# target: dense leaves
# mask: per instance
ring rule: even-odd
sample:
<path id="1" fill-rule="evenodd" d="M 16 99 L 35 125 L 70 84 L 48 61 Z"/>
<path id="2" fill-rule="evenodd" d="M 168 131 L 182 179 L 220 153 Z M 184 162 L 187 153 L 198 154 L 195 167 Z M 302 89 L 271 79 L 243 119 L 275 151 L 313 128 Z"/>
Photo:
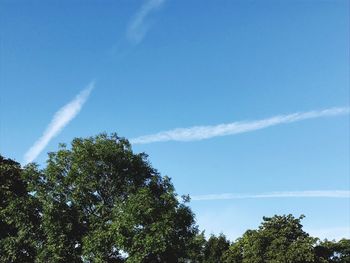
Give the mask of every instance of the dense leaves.
<path id="1" fill-rule="evenodd" d="M 1 262 L 7 262 L 176 262 L 187 259 L 189 252 L 187 246 L 198 233 L 191 210 L 183 203 L 179 202 L 169 178 L 160 176 L 148 162 L 145 154 L 134 154 L 127 140 L 120 138 L 116 135 L 108 136 L 104 134 L 95 137 L 84 139 L 74 139 L 69 150 L 65 145 L 61 145 L 58 151 L 49 154 L 46 168 L 41 170 L 33 164 L 26 166 L 22 171 L 18 163 L 1 158 Z M 20 213 L 16 215 L 16 208 Z M 32 227 L 35 222 L 37 227 Z"/>
<path id="2" fill-rule="evenodd" d="M 301 221 L 304 216 L 296 218 L 291 215 L 284 216 L 264 217 L 261 225 L 258 230 L 249 230 L 240 238 L 236 242 L 232 243 L 228 250 L 223 254 L 223 262 L 228 263 L 278 263 L 282 262 L 289 263 L 328 262 L 349 262 L 350 240 L 343 240 L 336 242 L 325 241 L 320 243 L 318 239 L 309 236 L 302 228 Z"/>
<path id="3" fill-rule="evenodd" d="M 301 221 L 303 217 L 296 218 L 291 215 L 283 216 L 265 217 L 259 229 L 247 231 L 242 237 L 231 243 L 224 235 L 211 236 L 206 240 L 203 232 L 199 234 L 192 212 L 186 204 L 189 198 L 185 196 L 181 202 L 169 178 L 163 177 L 149 164 L 146 153 L 134 154 L 128 141 L 115 135 L 102 134 L 95 137 L 74 139 L 69 148 L 62 144 L 57 152 L 49 153 L 46 167 L 42 169 L 32 163 L 22 168 L 17 162 L 0 156 L 0 262 L 58 262 L 131 262 L 170 263 L 181 262 L 204 263 L 265 263 L 350 262 L 350 240 L 330 241 L 321 241 L 308 235 L 302 228 Z"/>
<path id="4" fill-rule="evenodd" d="M 316 240 L 303 231 L 302 226 L 300 222 L 303 217 L 295 218 L 291 215 L 286 216 L 275 216 L 271 218 L 265 217 L 262 219 L 264 220 L 258 230 L 249 230 L 240 238 L 235 242 L 225 254 L 225 262 L 246 262 L 259 263 L 268 262 L 275 263 L 282 262 L 299 263 L 314 262 L 314 258 L 313 245 Z"/>
<path id="5" fill-rule="evenodd" d="M 219 263 L 223 262 L 222 259 L 223 254 L 229 247 L 230 243 L 223 234 L 222 234 L 217 237 L 213 235 L 209 238 L 204 247 L 204 254 L 203 263 L 210 263 L 215 262 Z"/>
<path id="6" fill-rule="evenodd" d="M 0 258 L 1 262 L 33 262 L 36 256 L 36 241 L 40 238 L 39 221 L 39 212 L 40 207 L 38 202 L 33 196 L 29 194 L 27 183 L 21 178 L 21 169 L 19 163 L 9 159 L 4 158 L 0 155 L 0 241 Z"/>
<path id="7" fill-rule="evenodd" d="M 338 262 L 350 262 L 350 240 L 348 239 L 343 239 L 337 242 L 334 242 L 326 240 L 322 242 L 319 243 L 315 248 L 315 253 L 317 258 L 317 262 L 319 263 Z"/>

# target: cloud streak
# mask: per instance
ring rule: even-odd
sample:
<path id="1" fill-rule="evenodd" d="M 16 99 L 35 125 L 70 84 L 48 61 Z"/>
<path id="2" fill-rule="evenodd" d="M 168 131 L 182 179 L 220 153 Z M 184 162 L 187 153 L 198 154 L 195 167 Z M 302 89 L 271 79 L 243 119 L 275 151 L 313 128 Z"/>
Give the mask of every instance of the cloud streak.
<path id="1" fill-rule="evenodd" d="M 147 33 L 149 29 L 149 24 L 147 24 L 146 20 L 149 15 L 157 10 L 162 6 L 165 1 L 166 0 L 147 0 L 141 7 L 135 15 L 129 24 L 127 30 L 127 39 L 131 42 L 135 44 L 137 44 L 141 42 Z"/>
<path id="2" fill-rule="evenodd" d="M 35 160 L 37 157 L 54 137 L 58 135 L 67 124 L 79 113 L 94 87 L 94 82 L 92 82 L 83 90 L 71 101 L 56 112 L 43 134 L 24 155 L 24 160 L 25 164 L 29 163 Z"/>
<path id="3" fill-rule="evenodd" d="M 350 110 L 349 107 L 336 107 L 322 110 L 317 110 L 305 112 L 300 112 L 284 115 L 280 115 L 265 119 L 260 120 L 236 122 L 209 126 L 197 126 L 186 128 L 177 128 L 172 130 L 164 131 L 154 134 L 137 137 L 130 140 L 131 144 L 145 144 L 157 142 L 176 141 L 196 141 L 222 136 L 232 135 L 254 131 L 277 125 L 282 124 L 323 117 L 328 117 L 349 114 Z"/>
<path id="4" fill-rule="evenodd" d="M 350 191 L 342 190 L 333 190 L 323 191 L 317 190 L 319 191 L 295 191 L 275 192 L 256 194 L 243 194 L 227 193 L 219 194 L 199 195 L 195 195 L 191 196 L 191 201 L 199 201 L 220 200 L 224 200 L 247 199 L 254 199 L 277 198 L 350 198 Z"/>

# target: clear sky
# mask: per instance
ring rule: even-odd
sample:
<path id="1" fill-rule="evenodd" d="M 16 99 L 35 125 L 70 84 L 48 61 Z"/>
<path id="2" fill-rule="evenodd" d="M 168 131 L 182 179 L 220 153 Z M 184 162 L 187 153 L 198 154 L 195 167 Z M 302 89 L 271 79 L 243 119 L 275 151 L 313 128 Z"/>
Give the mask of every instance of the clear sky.
<path id="1" fill-rule="evenodd" d="M 199 140 L 197 132 L 219 132 L 227 128 L 233 133 L 242 127 L 238 125 L 201 128 L 197 130 L 180 130 L 186 137 L 185 141 L 172 140 L 133 145 L 135 152 L 148 152 L 152 165 L 164 175 L 170 176 L 179 194 L 189 194 L 199 199 L 205 195 L 213 194 L 216 200 L 193 200 L 190 204 L 196 215 L 200 228 L 205 229 L 207 234 L 224 232 L 233 240 L 249 228 L 256 228 L 264 216 L 289 213 L 296 215 L 305 214 L 304 228 L 313 234 L 329 238 L 350 237 L 350 199 L 338 197 L 350 188 L 349 119 L 349 1 L 331 0 L 240 1 L 230 0 L 104 0 L 68 1 L 0 0 L 0 78 L 1 98 L 0 149 L 2 154 L 25 164 L 25 155 L 39 138 L 42 151 L 36 146 L 38 155 L 34 160 L 44 166 L 47 152 L 56 150 L 59 142 L 69 143 L 73 138 L 93 135 L 103 132 L 115 132 L 130 139 L 175 129 L 217 125 L 245 121 L 252 127 L 251 131 Z M 274 126 L 258 129 L 256 121 L 281 115 L 310 112 L 315 117 L 291 122 L 285 120 L 292 116 L 282 116 Z M 343 113 L 330 114 L 319 111 L 335 108 Z M 261 198 L 264 193 L 275 193 L 269 198 Z M 195 139 L 187 137 L 190 132 L 195 133 Z M 223 199 L 223 193 L 230 193 L 229 198 Z M 322 191 L 319 198 L 315 192 L 304 191 Z"/>

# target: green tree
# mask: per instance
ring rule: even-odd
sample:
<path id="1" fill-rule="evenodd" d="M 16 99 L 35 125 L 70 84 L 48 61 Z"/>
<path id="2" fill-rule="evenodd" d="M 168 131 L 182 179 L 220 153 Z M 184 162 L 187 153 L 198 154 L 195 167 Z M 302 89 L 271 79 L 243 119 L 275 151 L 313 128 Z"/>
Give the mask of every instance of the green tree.
<path id="1" fill-rule="evenodd" d="M 191 263 L 202 263 L 204 259 L 204 249 L 207 242 L 204 235 L 204 231 L 200 232 L 202 233 L 196 235 L 187 245 L 188 254 L 189 254 L 188 258 Z"/>
<path id="2" fill-rule="evenodd" d="M 229 248 L 230 244 L 230 243 L 223 234 L 221 234 L 217 237 L 213 235 L 211 235 L 204 247 L 204 253 L 203 251 L 204 256 L 203 263 L 219 263 L 223 262 L 222 259 L 223 253 Z"/>
<path id="3" fill-rule="evenodd" d="M 282 262 L 289 263 L 301 263 L 314 262 L 315 258 L 314 253 L 314 245 L 316 240 L 303 231 L 301 223 L 303 216 L 296 218 L 291 215 L 284 216 L 264 217 L 261 225 L 258 230 L 248 230 L 244 235 L 231 245 L 229 249 L 224 256 L 224 262 L 237 263 L 263 263 L 267 262 L 272 263 L 278 263 Z"/>
<path id="4" fill-rule="evenodd" d="M 40 219 L 39 215 L 40 209 L 39 203 L 37 201 L 33 196 L 29 194 L 28 185 L 24 179 L 20 164 L 10 159 L 0 156 L 0 262 L 33 262 L 36 256 L 36 250 L 40 237 L 39 233 Z"/>
<path id="5" fill-rule="evenodd" d="M 179 201 L 169 178 L 163 177 L 149 164 L 146 153 L 134 154 L 128 141 L 114 134 L 110 136 L 102 134 L 95 137 L 84 139 L 79 138 L 74 139 L 69 150 L 65 145 L 60 145 L 59 151 L 50 153 L 46 168 L 40 171 L 34 166 L 27 166 L 26 176 L 30 181 L 35 193 L 35 197 L 39 199 L 42 206 L 42 228 L 45 245 L 38 248 L 38 262 L 45 262 L 164 262 L 178 262 L 189 257 L 189 251 L 187 246 L 198 233 L 191 210 L 185 204 Z"/>
<path id="6" fill-rule="evenodd" d="M 301 220 L 303 216 L 296 218 L 291 215 L 264 217 L 259 229 L 246 231 L 243 236 L 231 244 L 224 235 L 212 236 L 206 241 L 203 232 L 199 233 L 192 212 L 186 204 L 190 198 L 185 196 L 180 201 L 169 178 L 161 176 L 148 162 L 147 155 L 143 153 L 134 154 L 128 141 L 115 135 L 102 134 L 95 137 L 74 139 L 70 147 L 61 144 L 58 151 L 49 153 L 46 167 L 41 169 L 33 163 L 21 168 L 19 163 L 0 156 L 0 262 L 44 262 L 57 263 L 70 262 L 151 263 L 163 262 L 168 263 L 221 263 L 350 263 L 350 240 L 345 239 L 335 242 L 310 237 L 302 228 Z"/>
<path id="7" fill-rule="evenodd" d="M 336 242 L 337 241 L 333 241 L 323 240 L 325 241 L 319 243 L 315 248 L 315 254 L 318 263 L 350 263 L 350 240 L 348 239 L 341 239 L 340 241 Z"/>

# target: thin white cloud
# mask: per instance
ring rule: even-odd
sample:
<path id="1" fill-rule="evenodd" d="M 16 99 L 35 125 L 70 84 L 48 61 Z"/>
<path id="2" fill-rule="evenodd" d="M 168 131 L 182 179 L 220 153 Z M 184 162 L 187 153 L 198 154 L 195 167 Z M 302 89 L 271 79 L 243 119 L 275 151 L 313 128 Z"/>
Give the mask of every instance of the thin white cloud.
<path id="1" fill-rule="evenodd" d="M 349 114 L 350 108 L 348 107 L 336 107 L 323 110 L 319 110 L 282 115 L 275 116 L 270 118 L 260 120 L 237 122 L 222 124 L 211 126 L 196 126 L 188 128 L 177 128 L 172 130 L 164 131 L 154 134 L 137 137 L 130 140 L 131 144 L 144 144 L 157 142 L 176 141 L 195 141 L 207 139 L 220 136 L 232 135 L 242 133 L 253 131 L 281 124 L 290 123 L 308 119 L 327 117 Z"/>
<path id="2" fill-rule="evenodd" d="M 322 190 L 316 191 L 295 191 L 275 192 L 256 194 L 243 194 L 227 193 L 219 194 L 199 195 L 195 195 L 191 196 L 191 200 L 196 201 L 222 200 L 246 199 L 253 199 L 276 198 L 350 198 L 350 191 L 342 190 L 330 190 L 326 191 Z"/>
<path id="3" fill-rule="evenodd" d="M 149 24 L 147 23 L 146 18 L 153 12 L 157 10 L 162 6 L 165 1 L 166 0 L 146 0 L 145 2 L 134 16 L 130 23 L 129 24 L 127 30 L 127 37 L 129 41 L 135 44 L 137 44 L 141 42 L 147 33 L 149 28 Z"/>
<path id="4" fill-rule="evenodd" d="M 56 112 L 43 134 L 25 154 L 24 159 L 25 164 L 29 163 L 35 160 L 37 157 L 47 145 L 51 139 L 58 135 L 62 130 L 80 111 L 82 107 L 88 98 L 91 92 L 94 87 L 94 82 L 92 82 L 83 90 L 71 101 Z"/>

